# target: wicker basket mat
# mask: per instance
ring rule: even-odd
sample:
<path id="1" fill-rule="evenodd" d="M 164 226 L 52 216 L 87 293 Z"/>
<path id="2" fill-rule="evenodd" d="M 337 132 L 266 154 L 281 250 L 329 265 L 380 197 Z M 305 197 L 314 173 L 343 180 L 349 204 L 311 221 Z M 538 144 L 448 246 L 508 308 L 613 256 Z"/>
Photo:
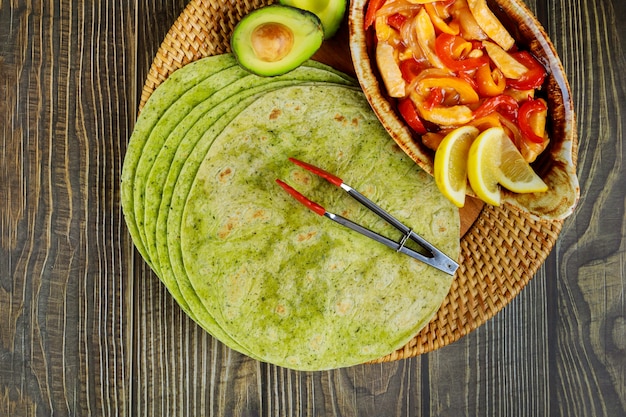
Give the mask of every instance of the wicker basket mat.
<path id="1" fill-rule="evenodd" d="M 531 279 L 551 251 L 562 227 L 562 221 L 538 221 L 525 214 L 509 208 L 485 206 L 469 229 L 461 239 L 460 265 L 449 293 L 433 320 L 414 338 L 401 349 L 375 362 L 385 362 L 419 355 L 442 347 L 458 340 L 491 318 L 512 300 Z M 142 91 L 140 109 L 157 86 L 176 70 L 193 61 L 207 56 L 228 52 L 230 35 L 237 22 L 249 11 L 273 2 L 269 0 L 191 0 L 188 5 L 167 34 L 154 60 Z"/>

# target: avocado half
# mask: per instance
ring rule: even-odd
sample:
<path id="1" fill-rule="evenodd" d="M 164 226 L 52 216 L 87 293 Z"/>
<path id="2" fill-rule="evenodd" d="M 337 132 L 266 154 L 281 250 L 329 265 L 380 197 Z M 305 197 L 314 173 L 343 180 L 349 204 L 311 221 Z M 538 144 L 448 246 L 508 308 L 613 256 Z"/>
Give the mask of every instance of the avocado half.
<path id="1" fill-rule="evenodd" d="M 273 76 L 283 74 L 296 68 L 312 56 L 320 47 L 324 39 L 324 33 L 322 24 L 318 16 L 309 11 L 285 5 L 271 5 L 253 11 L 244 17 L 236 26 L 231 37 L 231 48 L 240 65 L 253 73 L 263 76 Z"/>
<path id="2" fill-rule="evenodd" d="M 324 31 L 324 38 L 328 39 L 335 35 L 341 24 L 347 7 L 347 0 L 280 0 L 280 4 L 295 7 L 309 11 L 317 15 L 321 20 Z"/>

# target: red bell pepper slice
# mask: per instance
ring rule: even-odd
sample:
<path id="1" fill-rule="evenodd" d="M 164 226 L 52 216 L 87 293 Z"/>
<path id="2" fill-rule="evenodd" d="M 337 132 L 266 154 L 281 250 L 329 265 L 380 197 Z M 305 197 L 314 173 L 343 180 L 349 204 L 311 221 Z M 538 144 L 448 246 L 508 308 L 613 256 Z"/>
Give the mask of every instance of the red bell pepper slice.
<path id="1" fill-rule="evenodd" d="M 518 115 L 518 125 L 523 136 L 534 143 L 543 143 L 544 138 L 537 135 L 532 129 L 530 122 L 531 113 L 538 112 L 547 111 L 547 108 L 544 102 L 541 100 L 530 99 L 521 105 Z"/>
<path id="2" fill-rule="evenodd" d="M 433 108 L 442 104 L 445 97 L 442 88 L 435 87 L 430 89 L 430 93 L 424 103 L 424 107 L 428 110 L 432 110 Z"/>
<path id="3" fill-rule="evenodd" d="M 364 19 L 365 30 L 367 30 L 370 26 L 374 24 L 376 17 L 376 12 L 385 4 L 386 0 L 369 0 L 366 12 Z"/>
<path id="4" fill-rule="evenodd" d="M 402 25 L 406 22 L 407 18 L 407 17 L 399 13 L 396 13 L 388 17 L 387 22 L 391 27 L 399 31 L 401 30 Z"/>
<path id="5" fill-rule="evenodd" d="M 485 100 L 474 112 L 474 117 L 478 119 L 482 118 L 496 111 L 501 110 L 501 114 L 514 122 L 518 116 L 519 104 L 513 97 L 502 94 Z"/>
<path id="6" fill-rule="evenodd" d="M 477 68 L 488 63 L 488 57 L 484 56 L 477 58 L 455 59 L 453 56 L 452 49 L 457 42 L 468 42 L 464 39 L 457 36 L 445 33 L 441 33 L 436 39 L 435 44 L 435 50 L 439 58 L 446 67 L 454 71 L 465 71 Z"/>
<path id="7" fill-rule="evenodd" d="M 512 79 L 507 79 L 507 85 L 512 88 L 519 90 L 528 90 L 540 88 L 543 84 L 547 73 L 544 67 L 527 51 L 519 51 L 511 53 L 512 56 L 521 63 L 528 68 L 528 72 L 526 73 L 520 78 L 516 80 Z"/>
<path id="8" fill-rule="evenodd" d="M 427 66 L 412 58 L 404 60 L 399 63 L 399 67 L 403 78 L 407 83 L 411 83 Z"/>
<path id="9" fill-rule="evenodd" d="M 469 72 L 463 71 L 459 71 L 458 74 L 458 78 L 466 82 L 476 91 L 480 93 L 478 90 L 478 86 L 477 82 L 475 78 L 472 74 L 470 70 Z"/>
<path id="10" fill-rule="evenodd" d="M 405 121 L 414 131 L 420 135 L 427 133 L 427 130 L 424 125 L 418 114 L 416 109 L 413 103 L 410 98 L 406 98 L 399 101 L 397 107 L 401 115 Z"/>

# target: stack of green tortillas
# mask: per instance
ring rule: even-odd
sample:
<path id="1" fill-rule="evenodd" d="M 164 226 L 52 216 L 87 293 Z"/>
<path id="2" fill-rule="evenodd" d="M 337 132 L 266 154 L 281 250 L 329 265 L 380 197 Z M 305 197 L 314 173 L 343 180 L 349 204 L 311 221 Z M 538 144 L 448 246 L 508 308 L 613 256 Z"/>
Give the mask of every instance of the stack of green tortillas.
<path id="1" fill-rule="evenodd" d="M 211 334 L 230 347 L 254 358 L 294 369 L 315 370 L 349 366 L 382 357 L 405 345 L 431 318 L 450 289 L 451 277 L 308 211 L 274 183 L 279 177 L 306 195 L 331 210 L 399 241 L 400 233 L 333 186 L 288 161 L 293 156 L 340 176 L 453 258 L 459 254 L 459 213 L 438 191 L 432 179 L 420 169 L 390 140 L 353 79 L 319 63 L 309 62 L 282 77 L 262 78 L 243 71 L 230 54 L 201 59 L 175 72 L 152 94 L 142 111 L 129 144 L 122 173 L 122 203 L 126 221 L 136 247 L 186 313 Z"/>

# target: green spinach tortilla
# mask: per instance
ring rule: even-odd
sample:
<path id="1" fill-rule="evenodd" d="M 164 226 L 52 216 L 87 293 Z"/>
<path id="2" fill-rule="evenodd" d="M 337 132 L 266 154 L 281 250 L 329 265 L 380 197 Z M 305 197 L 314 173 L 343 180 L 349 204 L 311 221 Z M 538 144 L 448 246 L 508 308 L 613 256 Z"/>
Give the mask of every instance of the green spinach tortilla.
<path id="1" fill-rule="evenodd" d="M 182 256 L 179 245 L 170 245 L 169 242 L 178 242 L 180 238 L 180 226 L 183 207 L 194 178 L 201 163 L 212 144 L 215 137 L 219 135 L 222 130 L 227 127 L 240 112 L 252 103 L 262 98 L 270 89 L 266 89 L 262 92 L 255 92 L 254 88 L 250 90 L 250 96 L 237 96 L 238 103 L 234 104 L 229 100 L 217 106 L 220 111 L 223 106 L 229 109 L 214 121 L 210 118 L 204 118 L 212 122 L 209 127 L 202 124 L 195 125 L 193 131 L 184 138 L 189 139 L 188 143 L 182 142 L 168 174 L 163 190 L 161 203 L 156 222 L 156 241 L 159 265 L 161 266 L 162 279 L 168 288 L 177 287 L 183 300 L 194 315 L 199 324 L 231 348 L 252 355 L 235 342 L 217 325 L 196 294 L 188 279 L 182 263 Z M 292 84 L 286 81 L 282 83 L 276 83 L 276 87 Z M 184 149 L 193 144 L 190 152 Z M 183 158 L 182 154 L 188 154 L 187 158 Z"/>
<path id="2" fill-rule="evenodd" d="M 283 85 L 304 82 L 330 82 L 346 85 L 354 85 L 356 80 L 328 66 L 312 61 L 307 62 L 295 71 L 280 77 L 267 78 L 253 75 L 241 69 L 232 55 L 225 54 L 199 60 L 175 72 L 153 93 L 140 115 L 129 144 L 122 173 L 122 204 L 126 221 L 134 243 L 143 257 L 168 288 L 172 295 L 190 317 L 207 315 L 205 311 L 196 312 L 188 303 L 180 290 L 167 265 L 162 268 L 157 248 L 156 225 L 162 196 L 167 197 L 164 205 L 168 205 L 171 187 L 164 187 L 166 179 L 175 182 L 180 168 L 195 145 L 195 141 L 207 131 L 218 132 L 211 125 L 218 119 L 223 118 L 217 126 L 225 126 L 230 118 L 249 101 L 249 97 Z M 187 296 L 195 301 L 198 306 L 197 297 Z M 204 146 L 210 146 L 210 139 Z"/>
<path id="3" fill-rule="evenodd" d="M 334 211 L 392 238 L 401 239 L 400 233 L 333 186 L 288 162 L 291 155 L 338 174 L 452 257 L 459 257 L 459 212 L 442 197 L 430 177 L 413 164 L 388 136 L 374 115 L 353 78 L 313 60 L 282 76 L 269 78 L 252 75 L 239 68 L 231 54 L 201 59 L 173 73 L 152 95 L 140 115 L 128 147 L 122 173 L 121 202 L 128 228 L 136 247 L 186 313 L 202 327 L 226 345 L 253 358 L 296 369 L 315 370 L 348 366 L 381 357 L 404 345 L 432 318 L 449 289 L 452 277 L 311 213 L 274 184 L 277 177 L 286 180 L 306 195 Z"/>
<path id="4" fill-rule="evenodd" d="M 182 270 L 182 262 L 179 255 L 171 257 L 167 247 L 167 223 L 178 216 L 179 208 L 183 203 L 199 164 L 210 147 L 214 137 L 243 109 L 251 103 L 262 97 L 264 92 L 290 85 L 302 84 L 305 79 L 345 82 L 315 68 L 303 69 L 286 77 L 276 78 L 270 84 L 260 83 L 238 93 L 218 103 L 212 103 L 213 107 L 208 111 L 183 136 L 174 134 L 169 137 L 167 143 L 161 151 L 150 173 L 149 184 L 154 185 L 153 189 L 146 188 L 146 233 L 149 249 L 153 257 L 153 263 L 159 265 L 162 281 L 175 293 L 180 293 L 180 301 L 184 303 L 198 323 L 210 331 L 231 348 L 252 355 L 244 350 L 234 342 L 216 325 L 191 287 Z M 152 177 L 163 173 L 167 174 L 165 181 Z M 170 231 L 170 236 L 178 236 L 178 230 Z M 176 195 L 185 195 L 180 199 Z M 150 230 L 149 225 L 154 225 Z"/>
<path id="5" fill-rule="evenodd" d="M 121 201 L 126 223 L 134 243 L 136 247 L 146 261 L 151 265 L 151 260 L 143 244 L 135 218 L 133 205 L 134 201 L 133 192 L 136 168 L 143 151 L 144 144 L 152 132 L 155 126 L 163 117 L 167 110 L 187 92 L 192 89 L 208 77 L 236 64 L 229 55 L 219 55 L 196 61 L 175 72 L 156 89 L 146 103 L 134 128 L 125 157 L 121 177 Z"/>
<path id="6" fill-rule="evenodd" d="M 375 201 L 453 258 L 459 255 L 459 212 L 440 194 L 431 178 L 422 171 L 390 140 L 360 91 L 335 85 L 289 86 L 272 91 L 242 110 L 214 140 L 196 174 L 182 210 L 179 239 L 173 223 L 167 230 L 170 257 L 182 257 L 185 278 L 221 331 L 258 359 L 294 369 L 317 370 L 349 366 L 381 357 L 406 344 L 434 315 L 450 288 L 452 277 L 313 214 L 275 185 L 275 178 L 284 179 L 315 201 L 331 210 L 390 237 L 397 231 L 331 185 L 288 162 L 290 155 L 337 174 Z"/>
<path id="7" fill-rule="evenodd" d="M 324 68 L 306 64 L 282 77 L 265 78 L 247 74 L 228 84 L 209 96 L 186 114 L 164 140 L 149 140 L 144 147 L 145 158 L 141 160 L 137 168 L 135 187 L 135 218 L 141 218 L 139 230 L 143 230 L 145 247 L 155 266 L 159 266 L 155 240 L 158 211 L 160 208 L 166 180 L 172 181 L 176 179 L 180 168 L 194 148 L 200 137 L 210 128 L 215 120 L 227 113 L 236 114 L 235 108 L 243 109 L 242 103 L 246 102 L 248 98 L 285 85 L 306 82 L 330 82 L 349 85 L 353 82 Z M 219 74 L 222 79 L 224 72 L 231 72 L 232 68 Z M 206 145 L 210 145 L 210 134 L 209 139 Z M 142 166 L 141 161 L 148 161 Z M 139 177 L 146 180 L 139 181 Z M 168 200 L 165 204 L 170 205 Z"/>
<path id="8" fill-rule="evenodd" d="M 165 143 L 170 137 L 179 138 L 184 136 L 186 130 L 198 120 L 206 110 L 224 99 L 224 91 L 231 91 L 228 87 L 245 77 L 248 73 L 236 65 L 219 71 L 203 80 L 184 94 L 170 106 L 156 124 L 145 142 L 135 170 L 135 178 L 133 186 L 134 210 L 134 216 L 142 242 L 148 253 L 154 261 L 147 239 L 145 228 L 148 224 L 144 215 L 146 181 L 149 173 L 154 164 L 155 160 L 164 148 Z M 246 86 L 240 86 L 239 91 L 244 90 Z"/>

